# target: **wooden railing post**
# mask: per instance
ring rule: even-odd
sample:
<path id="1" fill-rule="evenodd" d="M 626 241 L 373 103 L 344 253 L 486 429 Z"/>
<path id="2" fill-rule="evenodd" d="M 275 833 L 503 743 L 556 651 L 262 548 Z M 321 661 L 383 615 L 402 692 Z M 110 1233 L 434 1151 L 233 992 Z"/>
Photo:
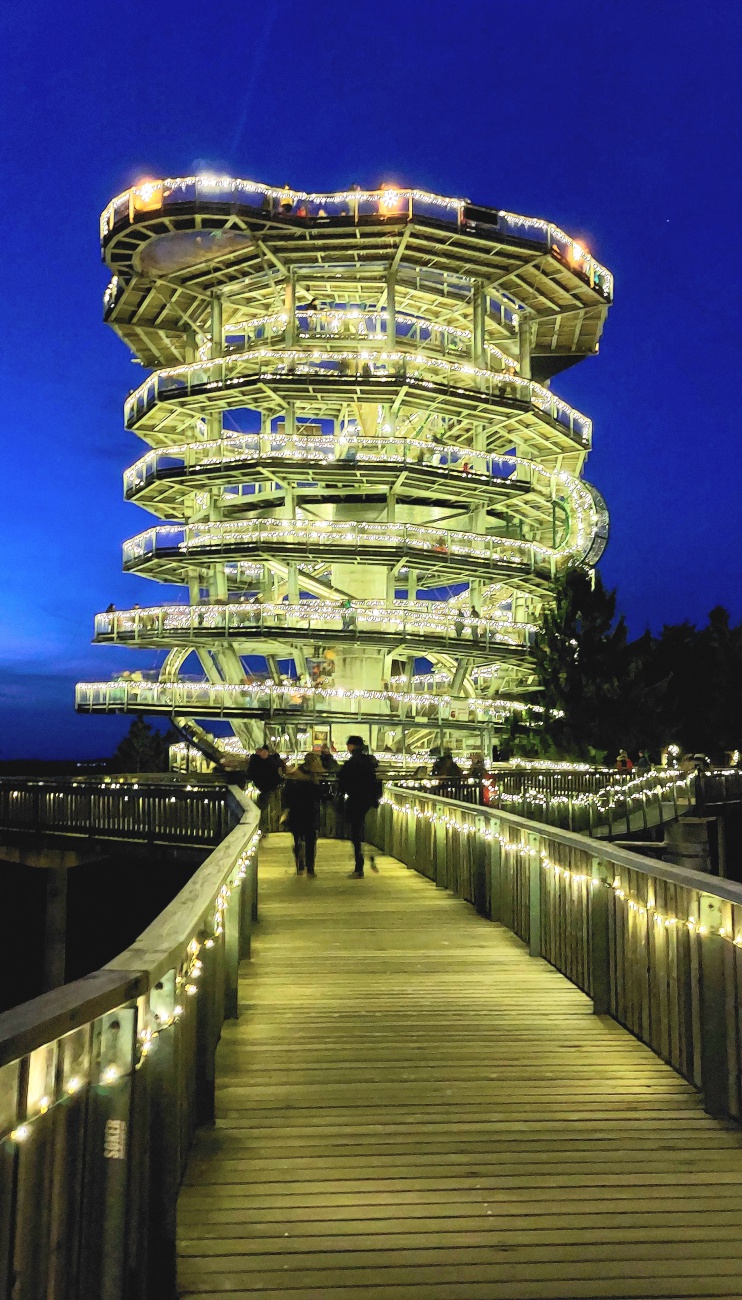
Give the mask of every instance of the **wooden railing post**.
<path id="1" fill-rule="evenodd" d="M 528 846 L 531 851 L 529 855 L 529 955 L 540 958 L 542 952 L 541 935 L 542 868 L 540 853 L 541 839 L 539 833 L 528 833 Z"/>
<path id="2" fill-rule="evenodd" d="M 131 1131 L 133 1071 L 136 1030 L 136 1010 L 123 1008 L 102 1018 L 96 1027 L 93 1076 L 88 1091 L 86 1114 L 86 1135 L 82 1201 L 82 1236 L 79 1268 L 80 1280 L 79 1294 L 91 1300 L 118 1300 L 125 1296 L 129 1263 L 127 1230 L 129 1185 L 132 1169 L 132 1135 Z M 121 1070 L 117 1078 L 109 1075 L 112 1070 Z"/>
<path id="3" fill-rule="evenodd" d="M 246 865 L 246 874 L 241 884 L 239 900 L 239 960 L 250 958 L 251 948 L 251 937 L 253 921 L 253 908 L 256 872 L 256 857 L 254 856 Z"/>
<path id="4" fill-rule="evenodd" d="M 232 891 L 225 914 L 224 921 L 224 1018 L 233 1019 L 238 1018 L 239 992 L 240 934 L 242 907 L 243 881 L 235 880 L 231 887 Z"/>
<path id="5" fill-rule="evenodd" d="M 435 883 L 440 888 L 445 888 L 447 881 L 447 828 L 444 823 L 436 821 L 434 825 L 435 845 Z M 437 814 L 441 811 L 440 806 L 436 805 Z"/>
<path id="6" fill-rule="evenodd" d="M 491 913 L 491 899 L 490 868 L 491 860 L 490 845 L 485 838 L 486 821 L 482 816 L 476 816 L 476 833 L 472 856 L 472 901 L 477 911 L 481 915 L 489 917 Z"/>
<path id="7" fill-rule="evenodd" d="M 217 948 L 201 950 L 203 966 L 196 1002 L 196 1044 L 195 1048 L 196 1092 L 196 1124 L 206 1126 L 214 1125 L 215 1120 L 215 1058 L 220 1026 L 217 1022 L 215 978 Z"/>
<path id="8" fill-rule="evenodd" d="M 501 823 L 498 818 L 493 818 L 491 824 L 492 838 L 488 846 L 489 850 L 489 914 L 491 921 L 500 923 L 503 919 L 502 886 L 503 862 L 503 850 L 499 839 Z"/>
<path id="9" fill-rule="evenodd" d="M 147 1059 L 146 1068 L 150 1075 L 149 1090 L 149 1114 L 150 1132 L 147 1243 L 147 1298 L 163 1296 L 163 1300 L 176 1300 L 176 1204 L 181 1175 L 181 1142 L 184 1125 L 183 1102 L 178 1064 L 179 1042 L 179 1027 L 172 1023 L 169 1028 L 159 1034 L 155 1049 Z M 164 1014 L 171 1015 L 173 1009 L 175 972 L 171 972 L 157 987 Z"/>
<path id="10" fill-rule="evenodd" d="M 605 868 L 600 858 L 594 857 L 592 863 L 590 894 L 589 899 L 589 964 L 593 1013 L 599 1015 L 608 1015 L 611 1009 L 611 991 L 610 920 L 611 892 Z"/>
<path id="11" fill-rule="evenodd" d="M 701 894 L 701 922 L 708 930 L 697 937 L 699 943 L 701 1084 L 705 1108 L 711 1116 L 726 1117 L 730 1111 L 730 1079 L 727 994 L 725 974 L 725 939 L 717 932 L 721 922 L 721 907 L 718 900 L 711 895 Z"/>

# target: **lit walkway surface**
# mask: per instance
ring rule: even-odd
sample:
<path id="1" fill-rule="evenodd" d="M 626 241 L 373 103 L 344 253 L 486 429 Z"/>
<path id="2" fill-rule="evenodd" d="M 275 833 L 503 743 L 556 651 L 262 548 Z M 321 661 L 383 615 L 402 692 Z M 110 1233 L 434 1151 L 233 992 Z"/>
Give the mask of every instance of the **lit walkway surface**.
<path id="1" fill-rule="evenodd" d="M 197 1137 L 179 1204 L 180 1295 L 205 1297 L 271 1295 L 284 1300 L 562 1300 L 580 1297 L 699 1297 L 742 1296 L 742 1142 L 737 1131 L 707 1117 L 693 1088 L 613 1021 L 593 1016 L 589 1000 L 544 961 L 531 958 L 516 937 L 389 857 L 378 856 L 379 874 L 349 881 L 350 846 L 320 841 L 315 882 L 294 876 L 287 835 L 273 835 L 261 851 L 261 922 L 250 962 L 242 967 L 241 1020 L 227 1023 L 217 1058 L 217 1125 Z"/>

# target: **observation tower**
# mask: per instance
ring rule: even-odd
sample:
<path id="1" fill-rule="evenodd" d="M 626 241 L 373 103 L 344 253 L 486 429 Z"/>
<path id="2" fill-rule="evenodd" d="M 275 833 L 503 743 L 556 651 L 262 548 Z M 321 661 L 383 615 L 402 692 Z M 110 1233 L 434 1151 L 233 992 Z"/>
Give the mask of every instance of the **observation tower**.
<path id="1" fill-rule="evenodd" d="M 515 713 L 527 721 L 539 718 L 531 649 L 540 609 L 565 568 L 594 565 L 607 543 L 608 519 L 601 497 L 581 476 L 591 442 L 591 421 L 551 392 L 557 373 L 596 351 L 612 294 L 612 277 L 580 244 L 548 222 L 421 191 L 390 188 L 314 194 L 229 178 L 205 175 L 140 184 L 113 200 L 101 217 L 102 256 L 113 275 L 104 297 L 104 318 L 151 373 L 125 401 L 125 424 L 146 446 L 124 477 L 125 497 L 155 515 L 157 523 L 124 544 L 124 568 L 167 585 L 167 598 L 149 607 L 97 614 L 94 640 L 165 651 L 156 681 L 130 675 L 77 687 L 78 710 L 169 714 L 208 754 L 207 719 L 226 718 L 245 750 L 267 735 L 292 751 L 359 732 L 392 762 L 414 764 L 434 746 L 487 752 Z"/>

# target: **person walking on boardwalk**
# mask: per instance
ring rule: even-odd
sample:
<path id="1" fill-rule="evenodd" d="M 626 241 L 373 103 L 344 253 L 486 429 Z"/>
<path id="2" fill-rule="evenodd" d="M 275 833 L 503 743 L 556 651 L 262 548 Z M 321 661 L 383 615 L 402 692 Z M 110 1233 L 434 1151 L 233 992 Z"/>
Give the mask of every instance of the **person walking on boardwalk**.
<path id="1" fill-rule="evenodd" d="M 297 874 L 302 874 L 306 868 L 307 877 L 313 878 L 315 874 L 316 847 L 319 819 L 319 809 L 323 794 L 320 782 L 324 772 L 319 756 L 309 751 L 300 766 L 288 772 L 283 792 L 284 803 L 288 814 L 288 827 L 293 837 L 293 850 Z"/>
<path id="2" fill-rule="evenodd" d="M 341 766 L 338 776 L 338 792 L 345 800 L 345 811 L 354 852 L 355 867 L 349 878 L 364 878 L 363 843 L 365 816 L 372 807 L 378 807 L 381 795 L 382 785 L 377 773 L 377 764 L 375 758 L 366 752 L 363 738 L 353 735 L 346 740 L 350 758 Z M 369 861 L 373 871 L 377 870 L 373 855 Z"/>
<path id="3" fill-rule="evenodd" d="M 281 784 L 282 776 L 268 746 L 264 744 L 259 746 L 251 757 L 247 769 L 247 779 L 254 784 L 258 792 L 256 801 L 258 808 L 262 811 L 267 807 L 271 795 Z"/>

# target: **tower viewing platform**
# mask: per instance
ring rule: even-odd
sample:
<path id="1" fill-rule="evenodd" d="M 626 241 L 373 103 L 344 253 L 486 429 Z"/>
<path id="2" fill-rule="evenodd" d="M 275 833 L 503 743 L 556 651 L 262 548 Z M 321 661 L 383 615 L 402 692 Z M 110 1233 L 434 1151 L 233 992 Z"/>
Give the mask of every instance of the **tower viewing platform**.
<path id="1" fill-rule="evenodd" d="M 606 543 L 609 521 L 600 495 L 580 477 L 591 442 L 591 421 L 550 391 L 551 378 L 596 350 L 612 294 L 612 276 L 577 242 L 550 223 L 416 190 L 389 188 L 317 195 L 222 177 L 200 176 L 140 184 L 112 201 L 101 218 L 102 255 L 113 276 L 104 298 L 105 319 L 151 373 L 125 402 L 125 423 L 148 447 L 124 476 L 125 497 L 153 513 L 158 523 L 124 544 L 124 569 L 175 587 L 175 602 L 97 615 L 94 639 L 166 652 L 156 681 L 123 678 L 78 686 L 77 709 L 171 714 L 187 732 L 197 718 L 225 717 L 246 750 L 268 735 L 292 751 L 360 732 L 371 749 L 414 759 L 436 744 L 462 753 L 489 749 L 516 710 L 527 722 L 539 719 L 532 650 L 540 610 L 560 572 L 596 563 Z"/>

